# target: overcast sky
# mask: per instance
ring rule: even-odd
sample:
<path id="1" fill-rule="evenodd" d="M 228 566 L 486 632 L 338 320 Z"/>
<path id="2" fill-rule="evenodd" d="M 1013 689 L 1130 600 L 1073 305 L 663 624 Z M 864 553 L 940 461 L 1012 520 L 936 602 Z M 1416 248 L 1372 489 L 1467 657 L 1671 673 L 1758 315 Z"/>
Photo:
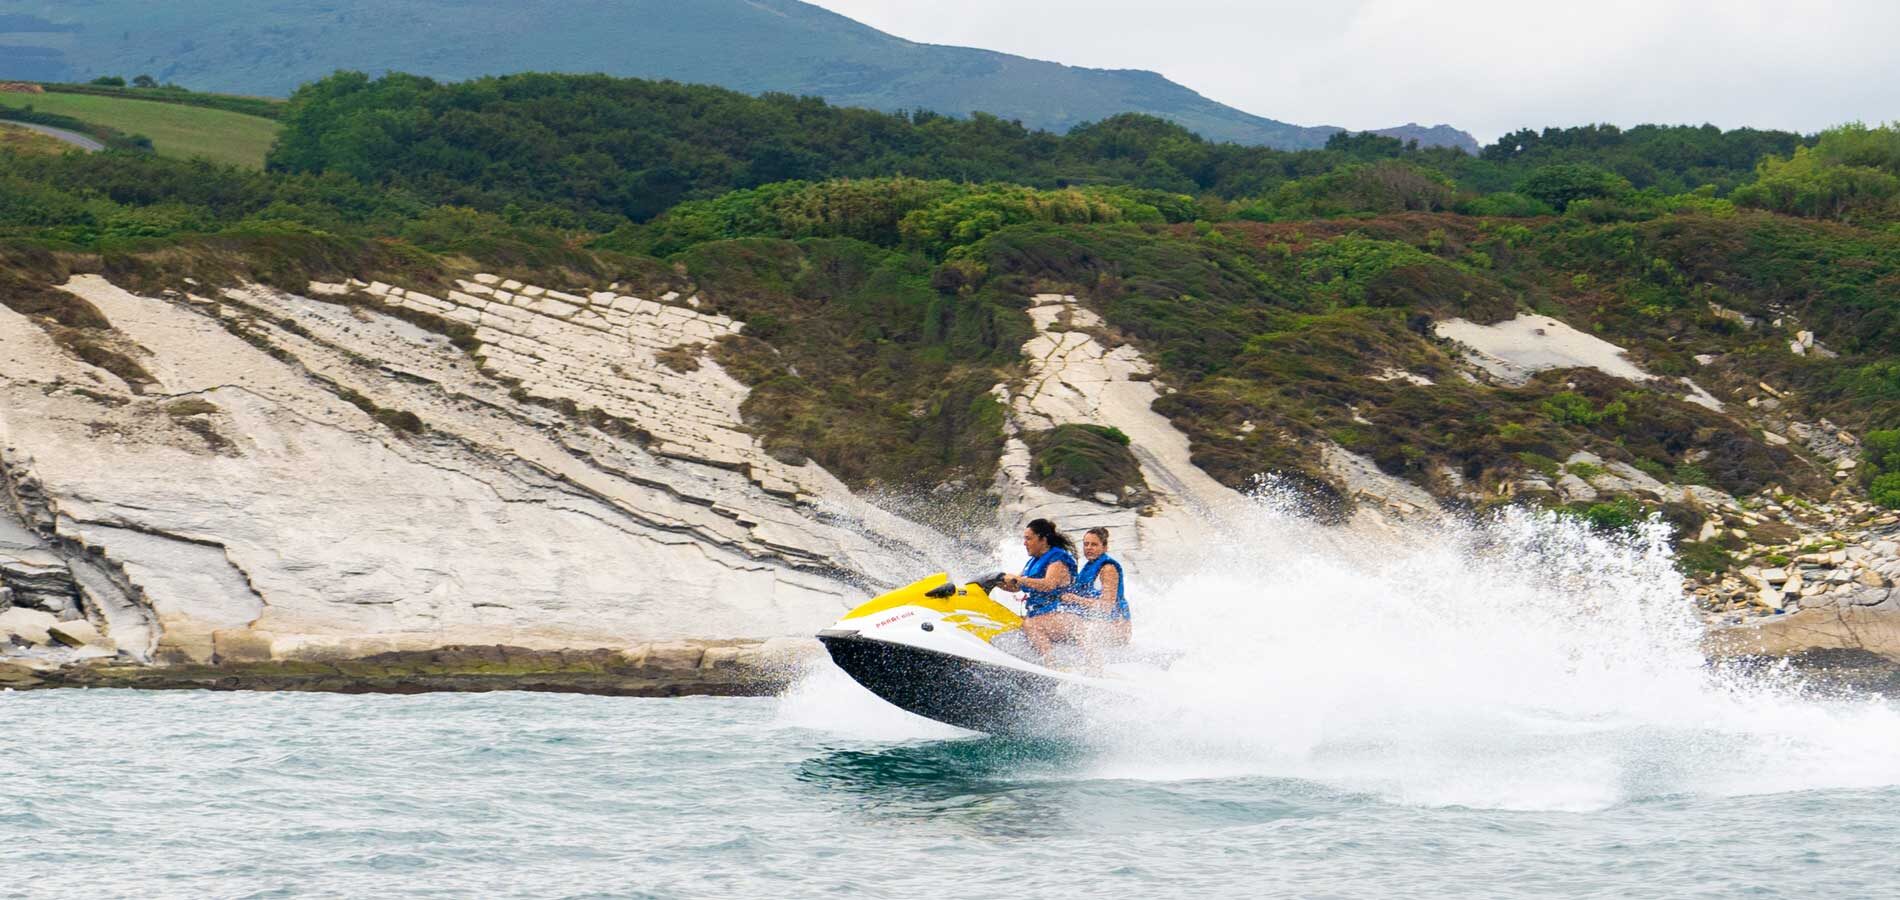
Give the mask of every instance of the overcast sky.
<path id="1" fill-rule="evenodd" d="M 1332 0 L 1225 2 L 1219 0 L 976 0 L 813 0 L 819 5 L 912 41 L 981 47 L 1074 65 L 1155 70 L 1211 98 L 1252 113 L 1292 123 L 1366 129 L 1414 122 L 1460 126 L 1485 142 L 1520 126 L 1663 122 L 1815 130 L 1846 121 L 1884 122 L 1900 119 L 1900 0 L 1587 0 Z"/>

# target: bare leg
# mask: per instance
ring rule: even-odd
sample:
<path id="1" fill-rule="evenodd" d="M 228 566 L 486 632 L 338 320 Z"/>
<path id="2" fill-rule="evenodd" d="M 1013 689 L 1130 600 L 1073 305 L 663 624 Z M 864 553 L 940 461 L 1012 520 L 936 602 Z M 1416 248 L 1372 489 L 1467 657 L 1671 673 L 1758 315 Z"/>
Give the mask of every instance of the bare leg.
<path id="1" fill-rule="evenodd" d="M 1028 618 L 1023 621 L 1022 630 L 1035 651 L 1046 661 L 1053 648 L 1053 637 L 1046 632 L 1047 620 L 1055 617 L 1052 613 Z"/>
<path id="2" fill-rule="evenodd" d="M 1056 641 L 1077 641 L 1080 633 L 1079 618 L 1072 614 L 1056 612 L 1024 619 L 1023 631 L 1034 649 L 1047 663 Z"/>

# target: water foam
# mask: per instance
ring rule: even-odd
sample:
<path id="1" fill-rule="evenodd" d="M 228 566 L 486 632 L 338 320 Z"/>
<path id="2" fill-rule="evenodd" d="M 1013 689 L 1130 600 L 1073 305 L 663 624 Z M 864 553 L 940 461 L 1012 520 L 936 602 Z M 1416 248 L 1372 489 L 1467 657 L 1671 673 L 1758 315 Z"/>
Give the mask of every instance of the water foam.
<path id="1" fill-rule="evenodd" d="M 1575 522 L 1513 509 L 1482 523 L 1438 526 L 1399 537 L 1311 525 L 1270 495 L 1234 515 L 1224 532 L 1246 537 L 1218 548 L 1181 548 L 1145 561 L 1134 589 L 1139 643 L 1176 648 L 1185 654 L 1150 687 L 1158 699 L 1108 711 L 1081 772 L 1084 777 L 1151 779 L 1274 777 L 1303 779 L 1408 805 L 1579 810 L 1676 795 L 1729 795 L 1900 784 L 1885 755 L 1900 744 L 1900 712 L 1883 700 L 1821 695 L 1786 671 L 1740 673 L 1709 665 L 1700 649 L 1701 627 L 1683 594 L 1660 523 L 1624 539 L 1595 534 Z M 825 663 L 791 689 L 781 702 L 781 721 L 860 740 L 941 739 L 953 730 L 892 709 Z"/>

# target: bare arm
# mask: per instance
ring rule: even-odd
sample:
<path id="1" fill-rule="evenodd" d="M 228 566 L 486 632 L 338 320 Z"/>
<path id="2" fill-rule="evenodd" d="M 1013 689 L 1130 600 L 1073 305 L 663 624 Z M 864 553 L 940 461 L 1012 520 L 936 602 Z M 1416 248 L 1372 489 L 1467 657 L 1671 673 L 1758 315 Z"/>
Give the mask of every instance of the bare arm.
<path id="1" fill-rule="evenodd" d="M 1019 577 L 1014 580 L 1024 588 L 1037 591 L 1046 591 L 1065 586 L 1071 583 L 1071 576 L 1066 564 L 1059 562 L 1051 562 L 1045 571 L 1045 575 L 1041 577 Z"/>
<path id="2" fill-rule="evenodd" d="M 1100 589 L 1091 605 L 1097 610 L 1103 612 L 1112 612 L 1116 607 L 1116 599 L 1119 594 L 1119 579 L 1120 575 L 1118 566 L 1103 566 L 1099 573 Z"/>

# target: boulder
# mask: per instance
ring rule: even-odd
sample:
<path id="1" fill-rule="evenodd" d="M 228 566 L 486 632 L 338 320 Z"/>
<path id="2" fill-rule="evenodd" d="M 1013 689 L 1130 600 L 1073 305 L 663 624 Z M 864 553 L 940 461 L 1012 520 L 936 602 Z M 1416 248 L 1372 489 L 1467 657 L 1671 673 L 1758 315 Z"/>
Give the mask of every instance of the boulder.
<path id="1" fill-rule="evenodd" d="M 706 649 L 703 645 L 691 642 L 674 641 L 654 643 L 647 648 L 643 662 L 646 668 L 664 671 L 680 671 L 698 669 L 705 656 Z"/>
<path id="2" fill-rule="evenodd" d="M 71 621 L 60 622 L 48 629 L 48 635 L 54 641 L 67 647 L 76 648 L 90 647 L 107 650 L 117 650 L 110 640 L 105 636 L 88 620 L 79 619 Z"/>
<path id="3" fill-rule="evenodd" d="M 55 616 L 43 611 L 18 607 L 13 607 L 0 613 L 0 636 L 10 636 L 20 638 L 33 645 L 47 645 L 51 640 L 49 629 L 61 624 Z"/>
<path id="4" fill-rule="evenodd" d="M 1748 620 L 1741 624 L 1711 631 L 1705 647 L 1714 656 L 1792 656 L 1816 650 L 1858 650 L 1875 654 L 1900 664 L 1900 609 L 1884 600 L 1873 604 L 1862 603 L 1863 596 L 1857 594 L 1852 601 Z"/>

